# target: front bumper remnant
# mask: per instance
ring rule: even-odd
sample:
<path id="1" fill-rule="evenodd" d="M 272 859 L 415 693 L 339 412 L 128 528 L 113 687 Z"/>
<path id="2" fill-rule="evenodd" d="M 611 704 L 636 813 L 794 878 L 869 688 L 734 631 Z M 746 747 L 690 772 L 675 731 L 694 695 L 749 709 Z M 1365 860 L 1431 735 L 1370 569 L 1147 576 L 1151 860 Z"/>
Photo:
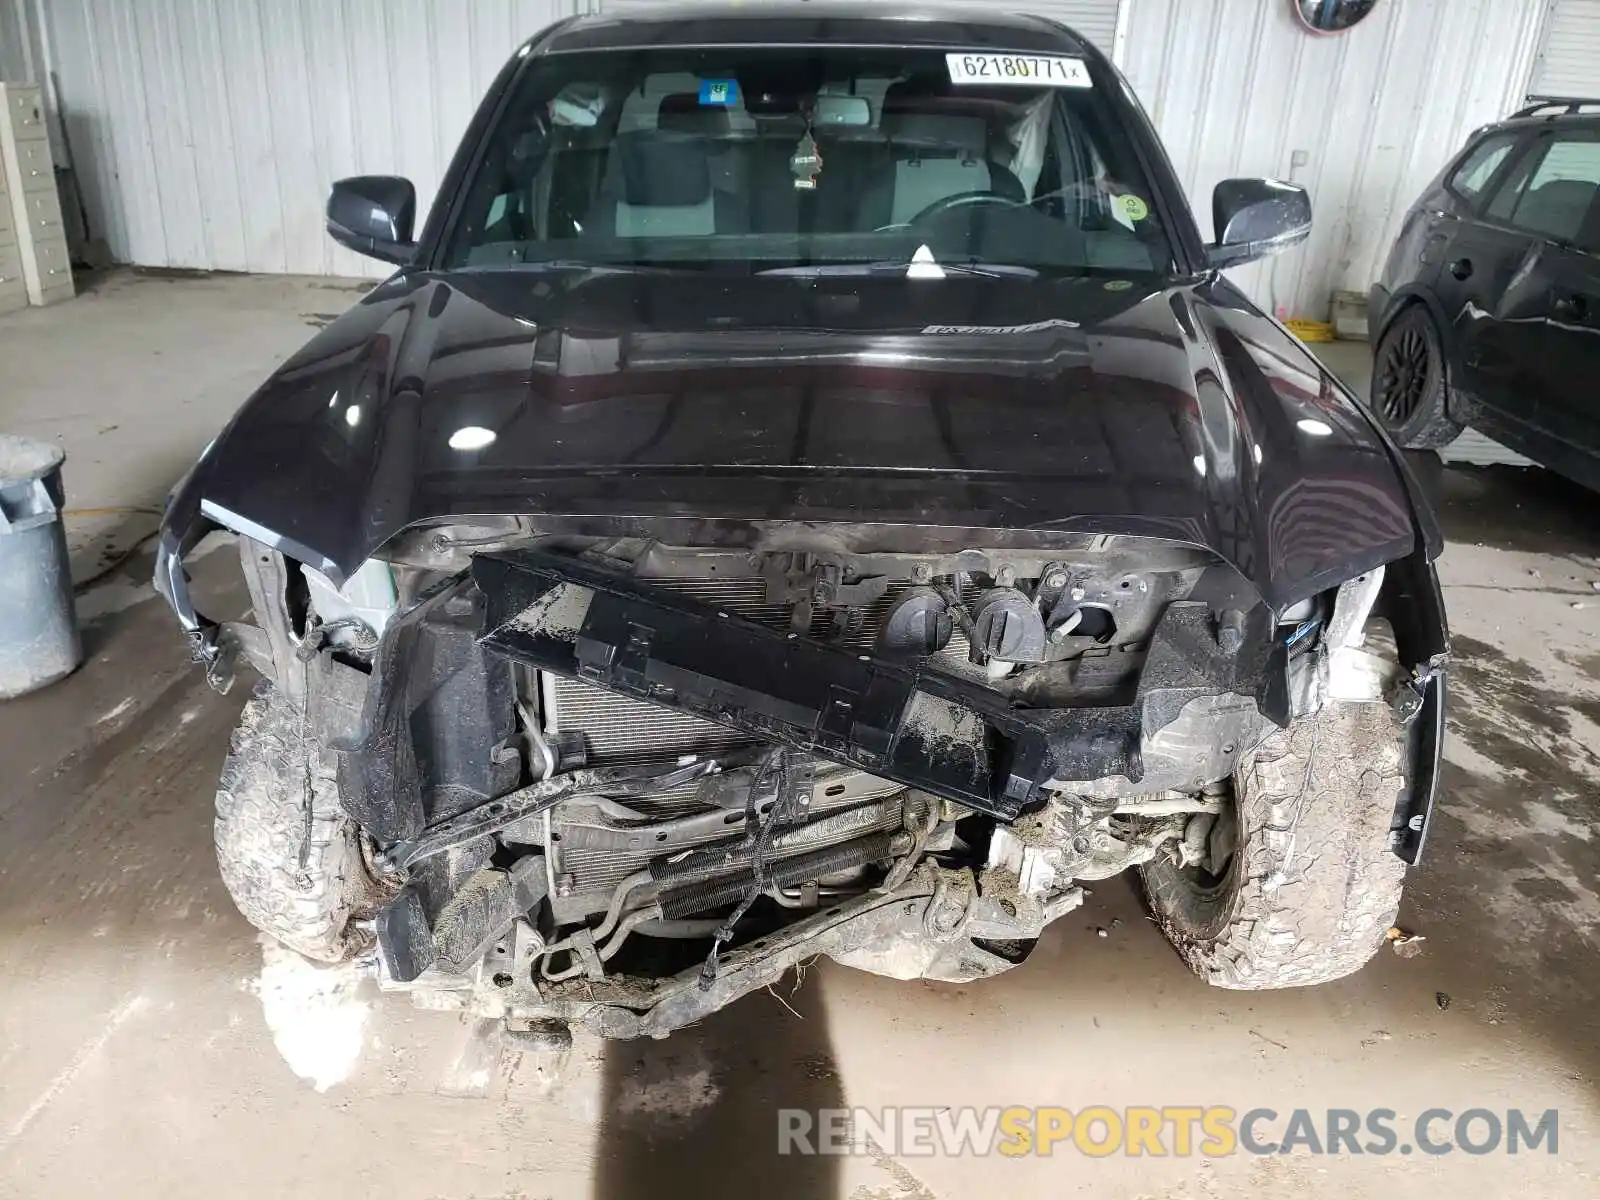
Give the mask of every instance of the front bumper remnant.
<path id="1" fill-rule="evenodd" d="M 479 555 L 472 576 L 487 600 L 484 648 L 532 666 L 690 713 L 772 743 L 788 745 L 957 802 L 1008 822 L 1057 786 L 1125 783 L 1130 790 L 1192 789 L 1229 773 L 1232 760 L 1263 726 L 1254 693 L 1260 676 L 1261 638 L 1221 648 L 1205 604 L 1172 604 L 1153 635 L 1136 700 L 1127 706 L 1037 709 L 1012 708 L 1004 695 L 925 665 L 888 660 L 760 626 L 691 599 L 564 555 L 530 550 Z"/>

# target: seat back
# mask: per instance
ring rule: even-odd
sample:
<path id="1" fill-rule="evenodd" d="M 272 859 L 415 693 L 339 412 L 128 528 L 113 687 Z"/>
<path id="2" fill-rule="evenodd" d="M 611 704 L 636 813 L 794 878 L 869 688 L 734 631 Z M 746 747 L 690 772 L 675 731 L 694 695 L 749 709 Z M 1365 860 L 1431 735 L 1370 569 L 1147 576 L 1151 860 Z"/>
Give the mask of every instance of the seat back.
<path id="1" fill-rule="evenodd" d="M 698 93 L 672 93 L 663 97 L 658 106 L 657 131 L 701 140 L 707 153 L 713 191 L 742 196 L 746 192 L 748 169 L 738 143 L 732 140 L 732 121 L 727 107 L 701 104 Z"/>
<path id="2" fill-rule="evenodd" d="M 987 156 L 987 125 L 980 116 L 900 110 L 884 112 L 884 130 L 891 148 L 893 168 L 893 197 L 889 212 L 891 223 L 905 223 L 937 201 L 961 193 L 990 191 L 995 180 Z"/>
<path id="3" fill-rule="evenodd" d="M 712 185 L 709 159 L 703 139 L 673 133 L 650 130 L 617 134 L 614 156 L 616 173 L 598 197 L 599 225 L 621 237 L 665 237 L 707 235 L 716 233 L 716 205 Z"/>
<path id="4" fill-rule="evenodd" d="M 962 193 L 1017 190 L 1014 177 L 989 162 L 989 125 L 980 106 L 951 94 L 932 79 L 900 81 L 885 90 L 878 130 L 888 151 L 874 167 L 876 177 L 866 189 L 861 208 L 864 228 L 906 223 L 939 200 Z"/>

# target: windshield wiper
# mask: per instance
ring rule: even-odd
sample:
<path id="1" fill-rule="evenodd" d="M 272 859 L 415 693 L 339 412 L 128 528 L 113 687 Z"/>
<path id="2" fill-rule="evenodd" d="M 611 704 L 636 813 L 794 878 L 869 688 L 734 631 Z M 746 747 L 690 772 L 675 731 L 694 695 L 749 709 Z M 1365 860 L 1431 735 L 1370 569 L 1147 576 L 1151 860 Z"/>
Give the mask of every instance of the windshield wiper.
<path id="1" fill-rule="evenodd" d="M 494 271 L 498 270 L 606 273 L 663 274 L 681 270 L 688 271 L 700 271 L 704 269 L 704 263 L 690 261 L 680 265 L 667 265 L 651 262 L 562 259 L 528 259 L 505 262 L 474 264 L 471 269 Z"/>
<path id="2" fill-rule="evenodd" d="M 938 262 L 922 264 L 905 261 L 883 261 L 866 263 L 816 264 L 763 269 L 756 273 L 763 276 L 812 277 L 875 275 L 920 277 L 911 268 L 924 266 L 951 275 L 990 278 L 1036 278 L 1040 275 L 1036 269 L 1019 265 L 970 262 Z"/>

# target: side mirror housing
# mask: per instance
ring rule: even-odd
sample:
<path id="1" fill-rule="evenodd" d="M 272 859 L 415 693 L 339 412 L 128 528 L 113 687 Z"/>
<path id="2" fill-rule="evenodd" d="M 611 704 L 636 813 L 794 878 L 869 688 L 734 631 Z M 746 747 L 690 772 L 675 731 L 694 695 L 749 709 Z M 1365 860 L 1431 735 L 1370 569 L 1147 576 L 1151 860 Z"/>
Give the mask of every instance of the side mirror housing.
<path id="1" fill-rule="evenodd" d="M 337 180 L 332 187 L 326 207 L 326 229 L 336 242 L 360 254 L 387 262 L 401 264 L 409 262 L 417 248 L 412 235 L 416 208 L 415 188 L 409 180 L 394 176 L 358 176 Z"/>
<path id="2" fill-rule="evenodd" d="M 1217 241 L 1207 249 L 1210 265 L 1220 269 L 1260 259 L 1279 252 L 1305 240 L 1312 229 L 1312 212 L 1308 193 L 1299 186 L 1262 178 L 1238 178 L 1224 180 L 1216 185 L 1213 194 L 1213 220 Z"/>

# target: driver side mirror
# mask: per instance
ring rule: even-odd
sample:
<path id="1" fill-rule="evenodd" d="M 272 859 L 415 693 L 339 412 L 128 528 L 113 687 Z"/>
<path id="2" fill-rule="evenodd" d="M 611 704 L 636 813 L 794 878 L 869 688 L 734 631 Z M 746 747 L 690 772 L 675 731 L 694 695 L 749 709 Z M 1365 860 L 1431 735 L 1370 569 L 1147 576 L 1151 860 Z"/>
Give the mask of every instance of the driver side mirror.
<path id="1" fill-rule="evenodd" d="M 1308 193 L 1301 187 L 1264 178 L 1240 178 L 1225 180 L 1217 184 L 1213 193 L 1213 220 L 1217 241 L 1207 249 L 1210 265 L 1218 269 L 1235 266 L 1275 254 L 1305 240 L 1312 229 L 1312 212 Z"/>
<path id="2" fill-rule="evenodd" d="M 336 242 L 360 254 L 387 262 L 401 264 L 409 262 L 417 248 L 412 238 L 416 206 L 415 188 L 409 180 L 394 176 L 357 176 L 336 181 L 331 189 L 326 210 L 326 229 Z"/>

